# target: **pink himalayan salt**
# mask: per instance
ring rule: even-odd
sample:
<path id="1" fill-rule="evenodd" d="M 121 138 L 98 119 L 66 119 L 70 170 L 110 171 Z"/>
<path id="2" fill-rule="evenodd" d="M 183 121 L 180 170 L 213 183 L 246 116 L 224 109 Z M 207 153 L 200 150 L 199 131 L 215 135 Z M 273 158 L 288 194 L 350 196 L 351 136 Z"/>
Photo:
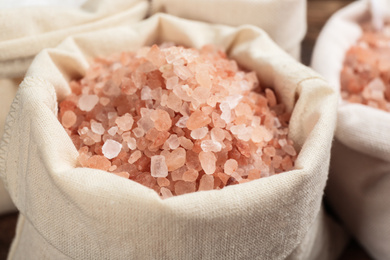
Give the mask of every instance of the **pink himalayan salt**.
<path id="1" fill-rule="evenodd" d="M 201 149 L 205 152 L 220 152 L 222 150 L 222 146 L 219 142 L 211 140 L 203 140 L 201 143 Z"/>
<path id="2" fill-rule="evenodd" d="M 127 131 L 131 130 L 134 121 L 132 115 L 131 115 L 128 113 L 126 113 L 126 114 L 120 117 L 117 117 L 115 120 L 115 122 L 122 131 Z"/>
<path id="3" fill-rule="evenodd" d="M 168 169 L 165 161 L 165 157 L 160 155 L 156 155 L 151 157 L 151 175 L 154 177 L 166 177 L 168 174 Z"/>
<path id="4" fill-rule="evenodd" d="M 99 101 L 99 97 L 95 95 L 82 95 L 79 100 L 78 103 L 78 107 L 79 105 L 80 110 L 85 111 L 87 112 L 92 110 L 98 102 Z"/>
<path id="5" fill-rule="evenodd" d="M 165 111 L 160 109 L 157 109 L 152 112 L 150 116 L 155 125 L 155 128 L 159 131 L 168 131 L 170 128 L 172 124 L 172 121 L 169 114 Z"/>
<path id="6" fill-rule="evenodd" d="M 81 166 L 98 168 L 140 183 L 155 190 L 164 198 L 200 190 L 220 189 L 226 186 L 241 183 L 290 170 L 296 157 L 292 142 L 287 138 L 289 114 L 285 113 L 283 105 L 277 103 L 277 99 L 272 89 L 265 89 L 265 95 L 250 91 L 259 84 L 254 72 L 247 73 L 240 71 L 236 63 L 226 59 L 226 55 L 210 47 L 206 47 L 201 51 L 172 46 L 161 48 L 155 46 L 142 48 L 139 52 L 132 54 L 127 53 L 98 60 L 81 82 L 71 81 L 72 94 L 59 104 L 59 116 L 79 152 L 79 161 Z M 374 91 L 382 91 L 381 84 L 373 81 L 366 93 L 377 97 L 381 96 Z M 64 122 L 63 118 L 66 113 L 75 115 L 76 122 Z"/>
<path id="7" fill-rule="evenodd" d="M 196 190 L 196 186 L 195 182 L 187 182 L 179 180 L 179 181 L 176 182 L 174 186 L 174 190 L 177 196 L 178 195 L 182 195 L 188 193 L 195 192 Z"/>
<path id="8" fill-rule="evenodd" d="M 390 64 L 389 60 L 390 54 L 390 37 L 388 32 L 390 28 L 390 24 L 386 23 L 381 31 L 375 30 L 371 24 L 362 24 L 363 34 L 356 44 L 347 51 L 340 77 L 341 93 L 342 98 L 352 103 L 360 103 L 378 109 L 390 112 L 390 85 L 389 78 Z"/>
<path id="9" fill-rule="evenodd" d="M 238 164 L 236 160 L 232 159 L 229 159 L 225 162 L 224 167 L 224 171 L 227 175 L 231 175 L 237 170 L 238 166 Z"/>
<path id="10" fill-rule="evenodd" d="M 65 112 L 62 117 L 62 124 L 65 128 L 69 128 L 73 126 L 76 122 L 77 121 L 77 117 L 75 113 L 73 111 L 69 110 Z"/>
<path id="11" fill-rule="evenodd" d="M 190 136 L 194 139 L 200 139 L 204 138 L 207 134 L 208 132 L 208 128 L 206 127 L 200 127 L 202 128 L 198 128 L 194 130 L 192 130 Z"/>
<path id="12" fill-rule="evenodd" d="M 170 183 L 169 179 L 168 179 L 164 177 L 158 177 L 157 180 L 158 185 L 161 187 L 165 187 L 170 185 Z"/>
<path id="13" fill-rule="evenodd" d="M 193 169 L 190 169 L 185 172 L 184 172 L 182 177 L 184 181 L 191 182 L 195 182 L 198 177 L 199 174 L 198 171 L 197 171 Z"/>
<path id="14" fill-rule="evenodd" d="M 199 160 L 203 169 L 204 170 L 206 174 L 212 174 L 215 172 L 216 166 L 216 160 L 217 160 L 213 152 L 203 152 L 202 150 L 199 154 Z"/>
<path id="15" fill-rule="evenodd" d="M 199 183 L 199 190 L 204 191 L 208 190 L 212 190 L 214 187 L 214 177 L 212 175 L 208 175 L 206 174 L 202 176 Z"/>
<path id="16" fill-rule="evenodd" d="M 107 158 L 110 159 L 117 157 L 120 152 L 122 148 L 122 145 L 116 141 L 114 140 L 108 139 L 104 144 L 102 148 L 103 155 Z"/>
<path id="17" fill-rule="evenodd" d="M 111 166 L 111 162 L 106 158 L 104 156 L 96 155 L 92 155 L 87 161 L 87 166 L 91 168 L 99 169 L 107 171 Z"/>
<path id="18" fill-rule="evenodd" d="M 141 158 L 142 154 L 139 150 L 137 150 L 133 152 L 130 156 L 128 160 L 129 163 L 132 164 L 136 162 L 137 160 Z"/>
<path id="19" fill-rule="evenodd" d="M 187 122 L 186 125 L 188 129 L 193 130 L 203 127 L 207 125 L 211 122 L 211 118 L 203 113 L 202 111 L 197 110 L 192 113 Z"/>

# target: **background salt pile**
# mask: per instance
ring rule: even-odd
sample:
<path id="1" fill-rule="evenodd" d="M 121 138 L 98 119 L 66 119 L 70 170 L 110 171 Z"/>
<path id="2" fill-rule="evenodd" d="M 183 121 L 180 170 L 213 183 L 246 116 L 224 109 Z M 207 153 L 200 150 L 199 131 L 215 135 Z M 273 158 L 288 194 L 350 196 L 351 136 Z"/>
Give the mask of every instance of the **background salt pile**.
<path id="1" fill-rule="evenodd" d="M 191 49 L 164 44 L 163 46 L 144 47 L 134 53 L 123 53 L 105 58 L 96 59 L 82 79 L 69 83 L 73 93 L 59 104 L 59 118 L 80 153 L 78 160 L 81 166 L 105 170 L 140 183 L 155 190 L 164 198 L 202 190 L 220 189 L 228 185 L 241 183 L 275 174 L 292 169 L 296 154 L 292 141 L 287 138 L 289 114 L 285 112 L 284 104 L 278 104 L 274 92 L 267 88 L 261 95 L 258 81 L 254 72 L 245 72 L 239 69 L 235 61 L 227 59 L 226 54 L 213 46 L 204 46 L 201 50 Z"/>
<path id="2" fill-rule="evenodd" d="M 349 49 L 346 55 L 343 68 L 341 72 L 341 94 L 344 99 L 354 103 L 359 103 L 390 112 L 390 26 L 386 25 L 381 31 L 375 31 L 370 24 L 363 24 L 364 33 L 357 43 Z"/>

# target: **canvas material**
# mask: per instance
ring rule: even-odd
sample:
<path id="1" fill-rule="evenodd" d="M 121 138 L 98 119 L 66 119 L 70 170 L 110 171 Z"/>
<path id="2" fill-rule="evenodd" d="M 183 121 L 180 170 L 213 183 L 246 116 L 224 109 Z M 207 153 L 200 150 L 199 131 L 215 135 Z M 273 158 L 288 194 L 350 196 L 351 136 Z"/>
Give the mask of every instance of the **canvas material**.
<path id="1" fill-rule="evenodd" d="M 251 24 L 259 27 L 266 31 L 275 42 L 286 51 L 298 60 L 300 59 L 300 45 L 306 33 L 307 28 L 306 15 L 306 0 L 285 0 L 283 1 L 277 0 L 202 0 L 152 0 L 152 13 L 161 12 L 165 12 L 179 17 L 212 23 L 223 24 L 233 26 L 238 26 L 246 24 Z"/>
<path id="2" fill-rule="evenodd" d="M 390 259 L 390 205 L 388 200 L 390 193 L 390 136 L 390 113 L 359 104 L 353 104 L 345 102 L 339 99 L 338 117 L 335 135 L 336 139 L 332 152 L 329 182 L 326 190 L 330 204 L 351 232 L 372 256 L 376 259 Z M 314 50 L 312 62 L 312 67 L 321 74 L 329 81 L 336 91 L 340 91 L 340 74 L 346 52 L 363 33 L 358 24 L 363 19 L 370 19 L 370 8 L 369 1 L 359 1 L 344 8 L 335 14 L 326 24 L 319 37 Z M 390 1 L 383 2 L 389 6 L 384 12 L 386 20 L 390 18 Z"/>
<path id="3" fill-rule="evenodd" d="M 38 6 L 0 9 L 0 124 L 0 137 L 3 135 L 5 118 L 9 111 L 10 104 L 15 96 L 17 88 L 36 54 L 44 48 L 53 47 L 57 45 L 68 36 L 78 33 L 91 31 L 114 26 L 134 23 L 142 19 L 146 16 L 149 5 L 148 0 L 117 0 L 113 1 L 107 0 L 89 0 L 79 7 L 71 7 L 54 5 L 46 6 Z M 0 215 L 15 210 L 2 183 L 0 181 Z"/>
<path id="4" fill-rule="evenodd" d="M 32 259 L 49 259 L 53 257 L 69 259 L 282 259 L 294 259 L 329 259 L 320 254 L 322 247 L 339 253 L 345 241 L 331 239 L 330 228 L 321 209 L 323 191 L 327 177 L 331 143 L 335 126 L 337 98 L 334 90 L 315 72 L 297 62 L 274 44 L 264 31 L 252 26 L 234 28 L 190 21 L 166 15 L 158 15 L 132 26 L 121 27 L 83 34 L 69 38 L 56 48 L 42 51 L 35 59 L 18 91 L 6 123 L 6 131 L 0 147 L 0 164 L 1 176 L 24 219 L 10 253 L 10 259 L 22 259 L 27 255 Z M 57 103 L 70 93 L 69 80 L 83 75 L 93 57 L 105 55 L 122 50 L 135 50 L 142 46 L 174 40 L 176 43 L 198 48 L 209 43 L 221 46 L 242 66 L 256 71 L 263 86 L 273 87 L 281 100 L 293 112 L 289 128 L 291 137 L 300 152 L 293 171 L 218 190 L 192 193 L 163 200 L 152 190 L 139 184 L 100 170 L 85 168 L 75 168 L 78 154 L 70 139 L 56 117 Z M 24 243 L 37 243 L 26 247 Z M 312 240 L 324 242 L 313 244 Z"/>

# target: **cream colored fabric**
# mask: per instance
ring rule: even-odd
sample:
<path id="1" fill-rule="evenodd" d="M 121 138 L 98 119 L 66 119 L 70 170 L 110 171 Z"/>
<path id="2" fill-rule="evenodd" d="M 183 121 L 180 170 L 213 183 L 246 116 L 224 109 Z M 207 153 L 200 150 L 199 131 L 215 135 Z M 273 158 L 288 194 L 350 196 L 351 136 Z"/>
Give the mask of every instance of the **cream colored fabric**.
<path id="1" fill-rule="evenodd" d="M 145 17 L 148 9 L 149 4 L 147 0 L 117 0 L 113 1 L 107 0 L 87 0 L 80 8 L 61 6 L 40 6 L 0 9 L 0 120 L 0 138 L 3 133 L 4 121 L 17 88 L 20 82 L 18 78 L 23 77 L 32 60 L 38 52 L 45 48 L 54 47 L 68 36 L 78 33 L 91 31 L 114 26 L 129 24 L 139 21 Z M 16 209 L 12 206 L 12 204 L 1 182 L 0 183 L 0 214 Z"/>
<path id="2" fill-rule="evenodd" d="M 307 26 L 306 21 L 306 0 L 206 0 L 152 0 L 152 13 L 159 12 L 163 12 L 184 18 L 214 23 L 236 26 L 247 24 L 251 24 L 259 27 L 266 31 L 277 44 L 294 57 L 299 60 L 300 58 L 300 45 L 306 33 Z"/>
<path id="3" fill-rule="evenodd" d="M 332 153 L 330 177 L 327 189 L 328 198 L 333 208 L 351 232 L 375 259 L 390 259 L 390 153 L 390 114 L 382 111 L 358 104 L 350 104 L 340 100 L 337 124 L 335 135 L 337 140 L 334 144 Z M 345 54 L 349 47 L 363 34 L 357 22 L 363 19 L 370 19 L 370 9 L 368 1 L 358 1 L 335 14 L 326 25 L 320 35 L 313 54 L 312 67 L 325 77 L 338 92 L 340 88 L 340 74 Z M 390 19 L 390 6 L 384 13 L 386 19 Z"/>
<path id="4" fill-rule="evenodd" d="M 337 255 L 323 254 L 325 248 L 336 253 L 340 251 L 345 241 L 340 230 L 327 220 L 321 208 L 323 191 L 327 177 L 331 143 L 335 124 L 337 99 L 335 93 L 319 75 L 297 62 L 275 45 L 263 31 L 251 26 L 236 28 L 210 25 L 181 19 L 166 15 L 158 15 L 130 27 L 121 27 L 83 34 L 69 38 L 56 48 L 42 51 L 31 65 L 13 103 L 7 122 L 7 129 L 0 147 L 0 172 L 13 200 L 23 216 L 19 223 L 18 234 L 8 259 L 120 259 L 286 259 L 335 259 Z M 83 75 L 93 57 L 125 50 L 135 50 L 142 46 L 166 41 L 173 41 L 180 44 L 199 48 L 205 44 L 211 43 L 221 46 L 244 67 L 256 71 L 263 86 L 272 86 L 289 109 L 293 111 L 290 126 L 290 135 L 300 152 L 296 164 L 296 170 L 219 190 L 192 193 L 163 200 L 152 189 L 103 171 L 85 168 L 76 168 L 77 150 L 56 117 L 57 100 L 62 100 L 70 91 L 68 84 L 69 80 Z M 331 239 L 333 234 L 341 234 L 340 239 Z"/>

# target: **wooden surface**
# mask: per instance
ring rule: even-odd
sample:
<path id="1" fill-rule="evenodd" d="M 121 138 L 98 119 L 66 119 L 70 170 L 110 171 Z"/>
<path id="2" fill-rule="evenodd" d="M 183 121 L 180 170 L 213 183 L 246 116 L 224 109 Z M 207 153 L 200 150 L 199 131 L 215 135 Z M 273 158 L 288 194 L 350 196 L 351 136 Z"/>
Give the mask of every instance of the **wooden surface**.
<path id="1" fill-rule="evenodd" d="M 308 27 L 307 34 L 302 44 L 302 62 L 306 65 L 310 65 L 311 54 L 317 37 L 326 21 L 334 12 L 353 1 L 349 0 L 308 0 Z M 0 216 L 0 260 L 6 259 L 7 254 L 13 237 L 15 232 L 17 213 Z M 341 257 L 340 260 L 369 260 L 371 259 L 361 248 L 356 242 L 351 241 Z"/>

